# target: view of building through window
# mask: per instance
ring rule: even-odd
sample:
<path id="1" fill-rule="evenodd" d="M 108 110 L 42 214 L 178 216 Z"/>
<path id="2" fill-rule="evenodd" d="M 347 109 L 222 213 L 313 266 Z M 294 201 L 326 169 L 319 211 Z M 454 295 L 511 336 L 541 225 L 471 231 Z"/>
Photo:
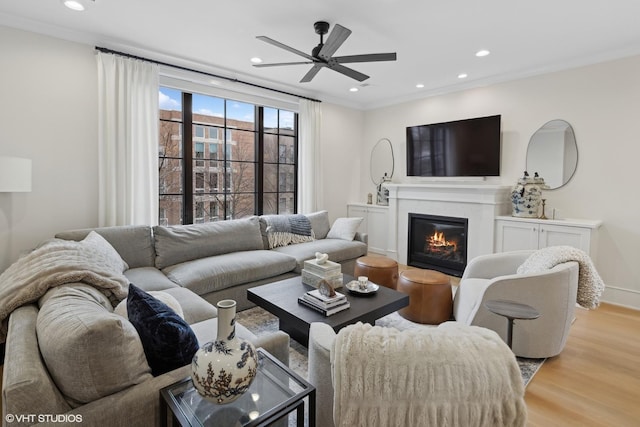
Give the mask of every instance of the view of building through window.
<path id="1" fill-rule="evenodd" d="M 295 213 L 297 184 L 297 116 L 294 112 L 240 102 L 206 95 L 186 93 L 171 88 L 160 87 L 159 154 L 159 225 L 187 224 L 241 218 L 253 215 Z"/>

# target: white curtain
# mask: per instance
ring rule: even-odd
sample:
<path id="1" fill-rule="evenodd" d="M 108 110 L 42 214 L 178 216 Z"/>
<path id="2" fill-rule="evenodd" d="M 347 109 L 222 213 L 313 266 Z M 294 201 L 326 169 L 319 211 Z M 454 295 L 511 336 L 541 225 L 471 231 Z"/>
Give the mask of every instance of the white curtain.
<path id="1" fill-rule="evenodd" d="M 298 205 L 298 213 L 310 213 L 324 208 L 322 181 L 320 175 L 322 168 L 320 142 L 321 116 L 321 106 L 319 102 L 304 99 L 300 101 L 299 118 L 300 123 L 299 142 Z"/>
<path id="2" fill-rule="evenodd" d="M 99 226 L 108 226 L 141 224 L 156 225 L 158 221 L 158 130 L 159 112 L 158 99 L 159 81 L 157 65 L 145 61 L 135 60 L 116 55 L 97 53 L 99 94 Z"/>

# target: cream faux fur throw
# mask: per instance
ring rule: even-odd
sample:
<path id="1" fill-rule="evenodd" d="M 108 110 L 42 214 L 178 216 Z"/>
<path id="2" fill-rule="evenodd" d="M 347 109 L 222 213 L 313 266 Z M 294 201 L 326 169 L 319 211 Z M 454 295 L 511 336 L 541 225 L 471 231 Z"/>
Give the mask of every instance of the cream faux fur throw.
<path id="1" fill-rule="evenodd" d="M 69 283 L 82 282 L 93 286 L 102 291 L 111 301 L 115 305 L 127 296 L 129 282 L 122 272 L 128 267 L 115 250 L 98 233 L 92 232 L 81 242 L 51 239 L 29 253 L 21 257 L 0 275 L 0 342 L 4 342 L 6 338 L 9 314 L 22 305 L 36 301 L 53 287 Z"/>
<path id="2" fill-rule="evenodd" d="M 531 254 L 517 270 L 517 274 L 537 273 L 542 272 L 562 263 L 570 261 L 576 261 L 579 265 L 579 269 L 577 293 L 577 302 L 580 306 L 590 309 L 597 308 L 600 302 L 600 298 L 606 286 L 594 266 L 590 257 L 583 250 L 568 246 L 553 246 L 540 249 Z"/>
<path id="3" fill-rule="evenodd" d="M 359 323 L 342 329 L 337 335 L 331 355 L 334 390 L 334 419 L 337 427 L 413 426 L 461 427 L 480 426 L 524 426 L 526 421 L 526 406 L 524 400 L 524 387 L 515 356 L 495 332 L 479 327 L 462 325 L 455 322 L 447 322 L 436 328 L 406 330 L 402 331 Z"/>

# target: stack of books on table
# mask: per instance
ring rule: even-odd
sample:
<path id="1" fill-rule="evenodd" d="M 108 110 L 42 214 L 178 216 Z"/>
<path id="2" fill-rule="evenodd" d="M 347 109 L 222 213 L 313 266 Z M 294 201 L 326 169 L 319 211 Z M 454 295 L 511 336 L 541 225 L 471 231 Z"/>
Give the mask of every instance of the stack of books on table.
<path id="1" fill-rule="evenodd" d="M 319 265 L 316 259 L 304 261 L 303 268 L 301 274 L 303 283 L 317 288 L 320 281 L 324 279 L 335 289 L 339 288 L 343 286 L 343 275 L 341 271 L 341 264 L 334 262 L 328 260 Z"/>
<path id="2" fill-rule="evenodd" d="M 332 297 L 323 296 L 318 289 L 306 292 L 306 293 L 298 298 L 298 302 L 327 316 L 331 315 L 344 310 L 350 307 L 350 304 L 345 295 L 338 292 Z"/>

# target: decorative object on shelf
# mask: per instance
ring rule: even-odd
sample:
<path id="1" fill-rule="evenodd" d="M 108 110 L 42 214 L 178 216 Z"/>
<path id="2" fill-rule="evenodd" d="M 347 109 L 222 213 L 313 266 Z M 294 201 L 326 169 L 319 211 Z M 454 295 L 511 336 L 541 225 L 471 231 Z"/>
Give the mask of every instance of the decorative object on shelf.
<path id="1" fill-rule="evenodd" d="M 219 404 L 226 404 L 234 401 L 247 391 L 257 372 L 258 359 L 254 345 L 247 341 L 237 338 L 235 332 L 236 310 L 236 302 L 232 300 L 223 300 L 218 302 L 217 337 L 215 341 L 206 343 L 195 353 L 191 366 L 193 383 L 198 392 L 205 398 Z"/>
<path id="2" fill-rule="evenodd" d="M 546 199 L 541 199 L 542 205 L 542 210 L 541 214 L 539 218 L 542 219 L 548 219 L 545 214 L 545 211 Z"/>
<path id="3" fill-rule="evenodd" d="M 377 187 L 377 204 L 383 206 L 388 206 L 389 202 L 388 203 L 389 197 L 389 190 L 383 184 L 387 182 L 390 182 L 390 178 L 385 173 Z"/>
<path id="4" fill-rule="evenodd" d="M 535 172 L 533 179 L 526 170 L 523 177 L 519 179 L 517 184 L 513 189 L 511 194 L 512 208 L 512 216 L 516 217 L 537 218 L 541 202 L 542 190 L 548 188 L 545 184 L 544 179 Z"/>
<path id="5" fill-rule="evenodd" d="M 367 198 L 367 204 L 371 205 L 372 203 L 372 193 L 368 193 Z"/>

